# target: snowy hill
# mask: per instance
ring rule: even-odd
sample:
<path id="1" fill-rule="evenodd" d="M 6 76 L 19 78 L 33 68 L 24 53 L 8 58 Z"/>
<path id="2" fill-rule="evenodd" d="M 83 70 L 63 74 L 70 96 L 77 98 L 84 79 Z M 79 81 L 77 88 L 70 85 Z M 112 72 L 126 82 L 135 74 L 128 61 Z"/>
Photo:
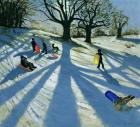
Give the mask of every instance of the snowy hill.
<path id="1" fill-rule="evenodd" d="M 139 49 L 140 45 L 139 41 L 139 37 L 127 37 L 123 40 L 117 40 L 113 37 L 102 37 L 93 39 L 93 45 L 91 46 L 82 41 L 84 39 L 73 39 L 74 42 L 63 42 L 58 36 L 38 30 L 18 30 L 14 34 L 12 30 L 2 31 L 1 29 L 0 34 L 0 100 L 0 127 L 125 127 L 140 127 L 140 65 L 140 53 Z M 128 112 L 117 112 L 114 108 L 112 103 L 106 98 L 104 94 L 108 89 L 120 96 L 125 96 L 131 94 L 137 97 L 128 104 L 133 106 L 133 109 Z M 44 55 L 39 55 L 33 52 L 29 41 L 34 33 L 38 44 L 41 46 L 42 40 L 43 38 L 48 46 L 54 43 L 59 47 L 61 51 L 58 59 L 53 59 L 51 53 Z M 104 60 L 106 71 L 98 70 L 96 66 L 92 63 L 94 54 L 97 52 L 98 47 L 102 47 L 105 58 Z M 37 70 L 30 72 L 26 72 L 19 67 L 20 60 L 19 57 L 22 54 L 28 56 L 29 60 L 35 63 Z M 127 48 L 127 43 L 133 47 Z"/>

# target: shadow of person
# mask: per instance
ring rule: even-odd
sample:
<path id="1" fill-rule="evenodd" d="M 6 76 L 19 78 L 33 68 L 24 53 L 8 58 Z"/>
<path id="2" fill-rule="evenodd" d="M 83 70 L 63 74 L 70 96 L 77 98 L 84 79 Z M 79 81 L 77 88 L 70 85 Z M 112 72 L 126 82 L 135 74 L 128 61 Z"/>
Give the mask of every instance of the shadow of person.
<path id="1" fill-rule="evenodd" d="M 99 69 L 101 73 L 108 83 L 114 85 L 118 85 L 119 86 L 120 85 L 118 81 L 113 77 L 105 70 L 104 71 L 100 69 Z"/>

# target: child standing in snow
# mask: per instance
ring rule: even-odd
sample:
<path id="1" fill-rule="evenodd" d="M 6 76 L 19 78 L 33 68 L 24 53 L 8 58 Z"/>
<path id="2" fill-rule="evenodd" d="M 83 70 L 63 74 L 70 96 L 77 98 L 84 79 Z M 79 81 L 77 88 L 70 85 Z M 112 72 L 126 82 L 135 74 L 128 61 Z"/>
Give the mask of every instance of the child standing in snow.
<path id="1" fill-rule="evenodd" d="M 43 48 L 42 53 L 48 54 L 47 53 L 47 46 L 44 41 L 44 39 L 42 44 Z"/>
<path id="2" fill-rule="evenodd" d="M 34 53 L 35 50 L 36 43 L 34 38 L 35 37 L 33 37 L 31 42 L 33 50 Z"/>
<path id="3" fill-rule="evenodd" d="M 104 69 L 103 58 L 102 59 L 103 53 L 102 55 L 101 49 L 98 49 L 98 53 L 97 53 L 99 56 L 99 62 L 97 68 L 100 68 L 100 64 L 101 64 L 103 69 Z"/>

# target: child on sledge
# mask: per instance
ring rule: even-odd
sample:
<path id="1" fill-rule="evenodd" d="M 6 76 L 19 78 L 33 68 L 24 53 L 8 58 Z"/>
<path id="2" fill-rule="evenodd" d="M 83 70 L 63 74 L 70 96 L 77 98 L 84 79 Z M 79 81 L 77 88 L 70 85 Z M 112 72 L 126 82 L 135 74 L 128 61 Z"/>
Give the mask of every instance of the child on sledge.
<path id="1" fill-rule="evenodd" d="M 135 98 L 135 96 L 129 95 L 124 97 L 120 97 L 113 92 L 111 91 L 106 91 L 105 94 L 106 97 L 113 103 L 115 108 L 117 111 L 121 111 L 125 110 L 128 111 L 130 107 L 129 107 L 126 105 L 127 103 Z"/>
<path id="2" fill-rule="evenodd" d="M 34 66 L 35 65 L 27 60 L 27 59 L 28 58 L 22 55 L 20 58 L 21 58 L 21 65 L 26 68 L 30 68 L 28 69 L 33 70 L 38 67 Z"/>
<path id="3" fill-rule="evenodd" d="M 53 53 L 58 53 L 59 49 L 57 46 L 56 47 L 54 43 L 53 42 L 52 47 Z"/>

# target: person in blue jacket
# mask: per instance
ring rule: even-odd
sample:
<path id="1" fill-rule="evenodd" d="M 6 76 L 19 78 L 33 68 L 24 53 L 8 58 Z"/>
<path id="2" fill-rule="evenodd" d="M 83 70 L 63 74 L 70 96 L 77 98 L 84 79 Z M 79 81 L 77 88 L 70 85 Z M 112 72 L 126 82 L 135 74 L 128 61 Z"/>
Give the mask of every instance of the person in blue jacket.
<path id="1" fill-rule="evenodd" d="M 43 48 L 42 53 L 48 54 L 47 53 L 47 46 L 45 42 L 44 43 L 44 39 L 42 43 Z"/>

